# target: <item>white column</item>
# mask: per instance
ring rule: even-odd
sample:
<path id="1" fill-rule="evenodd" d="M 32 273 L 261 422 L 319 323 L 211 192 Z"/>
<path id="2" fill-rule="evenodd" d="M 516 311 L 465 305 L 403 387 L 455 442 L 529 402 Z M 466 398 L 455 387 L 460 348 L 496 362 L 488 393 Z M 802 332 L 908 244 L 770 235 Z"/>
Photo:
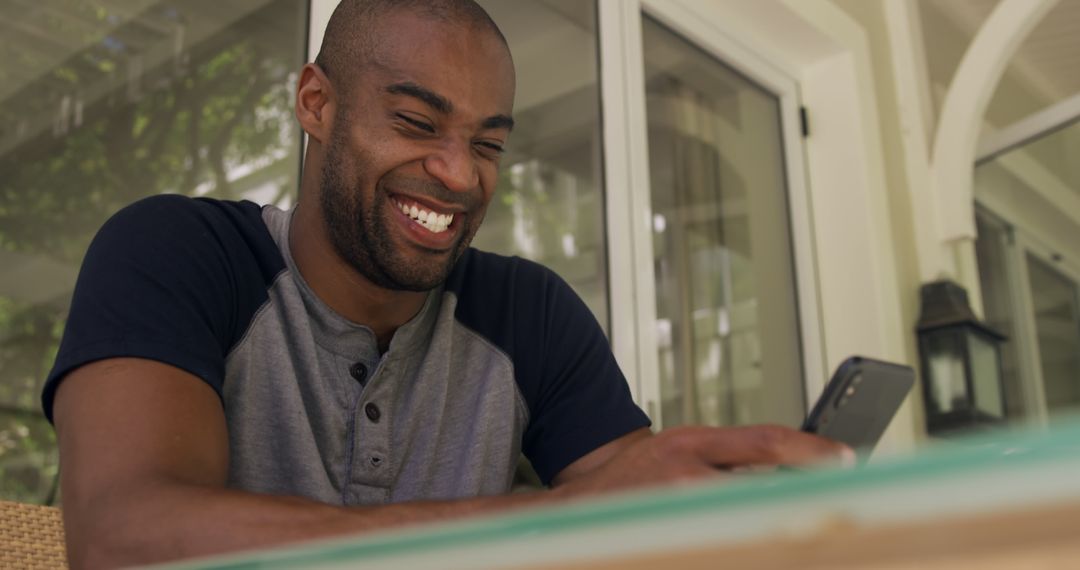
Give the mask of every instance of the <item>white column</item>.
<path id="1" fill-rule="evenodd" d="M 947 252 L 941 256 L 943 271 L 957 278 L 968 290 L 976 310 L 981 307 L 977 275 L 972 272 L 973 241 L 976 236 L 974 221 L 973 169 L 979 132 L 986 110 L 1003 72 L 1024 39 L 1058 0 L 1002 0 L 976 34 L 960 63 L 945 99 L 934 139 L 930 165 L 932 191 L 936 201 L 936 225 L 940 246 Z"/>
<path id="2" fill-rule="evenodd" d="M 904 151 L 904 161 L 911 211 L 917 213 L 912 219 L 920 282 L 928 282 L 939 278 L 943 266 L 942 253 L 936 222 L 936 199 L 930 185 L 930 149 L 934 127 L 934 120 L 929 73 L 927 69 L 918 3 L 910 0 L 885 0 L 884 7 L 894 73 L 894 81 L 901 131 L 899 135 Z"/>
<path id="3" fill-rule="evenodd" d="M 653 266 L 651 198 L 647 142 L 647 125 L 641 30 L 641 6 L 638 0 L 599 0 L 599 23 L 605 190 L 611 317 L 611 339 L 614 353 L 628 380 L 635 398 L 658 426 L 662 425 L 660 410 L 659 371 L 656 338 L 655 282 Z"/>

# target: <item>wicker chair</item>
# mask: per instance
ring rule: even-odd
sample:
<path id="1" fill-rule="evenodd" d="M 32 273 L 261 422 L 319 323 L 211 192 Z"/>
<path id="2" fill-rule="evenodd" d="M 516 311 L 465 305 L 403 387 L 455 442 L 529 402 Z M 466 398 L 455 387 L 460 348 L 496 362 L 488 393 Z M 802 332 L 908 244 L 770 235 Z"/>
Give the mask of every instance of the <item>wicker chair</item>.
<path id="1" fill-rule="evenodd" d="M 10 502 L 0 501 L 0 570 L 42 570 L 67 569 L 67 564 L 63 528 L 59 509 L 55 508 Z"/>

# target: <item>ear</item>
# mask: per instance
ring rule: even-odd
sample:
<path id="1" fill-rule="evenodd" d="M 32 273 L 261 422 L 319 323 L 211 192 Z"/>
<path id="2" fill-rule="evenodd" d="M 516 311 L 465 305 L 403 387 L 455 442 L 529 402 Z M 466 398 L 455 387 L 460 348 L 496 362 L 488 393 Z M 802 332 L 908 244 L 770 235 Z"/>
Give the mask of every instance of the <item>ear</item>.
<path id="1" fill-rule="evenodd" d="M 319 66 L 313 63 L 308 63 L 303 67 L 298 84 L 295 105 L 295 113 L 304 131 L 313 139 L 325 144 L 328 139 L 335 109 L 333 88 L 325 74 Z"/>

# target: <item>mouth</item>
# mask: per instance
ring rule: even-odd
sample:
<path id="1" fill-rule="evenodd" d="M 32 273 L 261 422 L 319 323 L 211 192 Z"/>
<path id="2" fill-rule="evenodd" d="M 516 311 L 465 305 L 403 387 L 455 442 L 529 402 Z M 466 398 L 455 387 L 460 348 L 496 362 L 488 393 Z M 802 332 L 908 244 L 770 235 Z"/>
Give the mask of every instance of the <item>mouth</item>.
<path id="1" fill-rule="evenodd" d="M 401 195 L 390 196 L 390 202 L 395 209 L 402 214 L 404 222 L 410 230 L 409 233 L 427 247 L 440 248 L 453 239 L 457 232 L 462 213 L 453 211 L 449 208 L 435 206 Z"/>
<path id="2" fill-rule="evenodd" d="M 395 207 L 418 224 L 432 233 L 438 234 L 447 231 L 453 221 L 454 217 L 454 213 L 441 213 L 427 206 L 422 205 L 416 202 L 406 200 L 392 199 Z"/>

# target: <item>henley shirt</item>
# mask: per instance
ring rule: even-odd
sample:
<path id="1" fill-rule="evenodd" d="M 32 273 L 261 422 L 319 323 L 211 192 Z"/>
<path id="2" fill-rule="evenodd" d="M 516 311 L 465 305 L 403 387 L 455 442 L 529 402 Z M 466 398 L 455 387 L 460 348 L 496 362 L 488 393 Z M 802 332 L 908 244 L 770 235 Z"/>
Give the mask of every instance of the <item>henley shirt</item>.
<path id="1" fill-rule="evenodd" d="M 430 292 L 420 313 L 397 330 L 386 353 L 380 356 L 373 331 L 336 313 L 315 295 L 293 263 L 288 244 L 291 212 L 255 204 L 161 195 L 139 201 L 115 214 L 96 235 L 80 272 L 60 350 L 43 392 L 42 405 L 51 421 L 54 391 L 68 372 L 88 362 L 115 357 L 149 358 L 183 369 L 210 385 L 220 397 L 229 432 L 229 486 L 253 492 L 300 496 L 332 504 L 365 505 L 428 499 L 448 499 L 505 493 L 510 487 L 520 453 L 527 455 L 545 485 L 566 466 L 596 448 L 650 423 L 632 399 L 602 330 L 583 302 L 561 278 L 535 262 L 467 249 L 442 286 Z"/>

